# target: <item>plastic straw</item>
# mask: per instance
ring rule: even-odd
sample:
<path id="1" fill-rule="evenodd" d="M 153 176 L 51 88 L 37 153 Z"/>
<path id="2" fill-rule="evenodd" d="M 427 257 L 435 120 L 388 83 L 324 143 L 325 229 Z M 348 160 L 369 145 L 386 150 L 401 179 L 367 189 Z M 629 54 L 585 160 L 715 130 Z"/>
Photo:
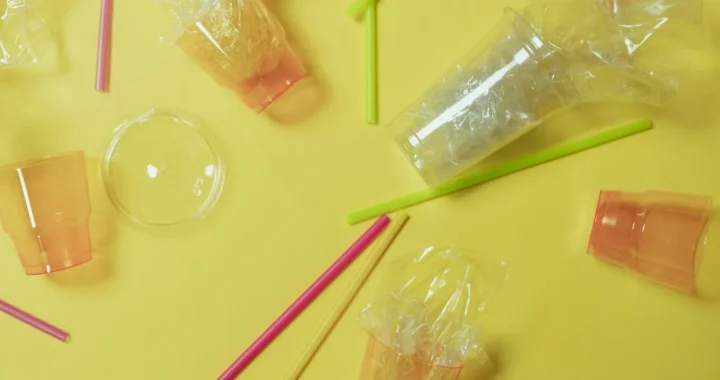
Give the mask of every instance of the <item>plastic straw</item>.
<path id="1" fill-rule="evenodd" d="M 0 311 L 5 313 L 37 329 L 63 342 L 67 342 L 69 338 L 69 334 L 68 333 L 41 320 L 1 300 L 0 301 Z"/>
<path id="2" fill-rule="evenodd" d="M 378 215 L 402 209 L 427 201 L 479 184 L 541 164 L 614 141 L 652 128 L 652 122 L 646 118 L 629 124 L 603 131 L 591 136 L 558 145 L 536 153 L 505 163 L 487 169 L 483 171 L 453 180 L 436 188 L 421 190 L 392 200 L 387 202 L 366 208 L 349 214 L 347 220 L 349 224 L 354 224 L 374 217 Z"/>
<path id="3" fill-rule="evenodd" d="M 376 1 L 373 0 L 368 3 L 367 7 L 365 20 L 366 38 L 366 120 L 368 124 L 377 124 L 378 120 L 378 102 L 377 98 L 378 94 L 377 85 L 377 28 Z"/>
<path id="4" fill-rule="evenodd" d="M 371 3 L 376 3 L 377 0 L 355 0 L 351 5 L 346 11 L 348 15 L 357 20 L 361 20 L 364 15 L 366 15 L 366 11 Z"/>
<path id="5" fill-rule="evenodd" d="M 96 77 L 95 89 L 100 92 L 107 92 L 109 85 L 109 68 L 112 22 L 113 4 L 112 0 L 101 0 L 101 9 L 99 30 L 98 39 Z"/>
<path id="6" fill-rule="evenodd" d="M 386 215 L 382 215 L 358 240 L 354 243 L 309 287 L 250 345 L 219 377 L 218 380 L 226 380 L 233 379 L 243 371 L 278 335 L 345 269 L 351 264 L 354 260 L 388 225 L 390 220 Z"/>
<path id="7" fill-rule="evenodd" d="M 292 373 L 288 376 L 287 380 L 297 380 L 302 374 L 352 302 L 387 250 L 408 219 L 408 214 L 402 213 L 393 218 L 393 222 L 384 236 L 369 256 L 366 264 L 363 268 L 357 275 L 342 297 L 340 302 L 336 307 L 333 312 L 325 321 L 319 330 L 295 367 Z"/>

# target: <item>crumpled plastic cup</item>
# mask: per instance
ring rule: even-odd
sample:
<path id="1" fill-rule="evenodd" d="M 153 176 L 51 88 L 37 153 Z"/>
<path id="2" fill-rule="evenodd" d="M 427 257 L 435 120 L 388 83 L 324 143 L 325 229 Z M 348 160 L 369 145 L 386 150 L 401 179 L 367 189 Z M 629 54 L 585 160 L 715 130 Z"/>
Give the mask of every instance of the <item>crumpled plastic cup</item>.
<path id="1" fill-rule="evenodd" d="M 90 206 L 85 157 L 83 151 L 78 151 L 45 158 L 16 163 L 0 167 L 0 216 L 3 228 L 11 237 L 27 275 L 45 274 L 73 267 L 92 260 L 89 226 Z"/>
<path id="2" fill-rule="evenodd" d="M 296 55 L 287 41 L 283 27 L 260 0 L 215 0 L 209 8 L 202 11 L 196 21 L 188 26 L 176 41 L 177 45 L 220 84 L 236 92 L 247 105 L 257 113 L 261 112 L 307 74 L 303 64 Z"/>
<path id="3" fill-rule="evenodd" d="M 606 101 L 621 101 L 640 102 L 657 107 L 691 88 L 693 93 L 707 92 L 716 87 L 708 83 L 716 80 L 716 54 L 711 40 L 702 26 L 702 0 L 536 0 L 521 12 L 523 16 L 564 63 L 568 73 L 581 96 L 583 102 Z"/>
<path id="4" fill-rule="evenodd" d="M 361 371 L 360 380 L 454 380 L 458 378 L 462 370 L 462 366 L 452 367 L 445 367 L 433 364 L 422 358 L 409 355 L 404 355 L 395 350 L 381 343 L 373 337 L 369 337 L 367 348 Z"/>
<path id="5" fill-rule="evenodd" d="M 437 186 L 460 174 L 509 143 L 531 130 L 555 112 L 574 105 L 580 101 L 579 95 L 560 61 L 554 57 L 550 48 L 526 21 L 512 9 L 506 9 L 504 16 L 492 31 L 466 58 L 459 62 L 421 98 L 411 105 L 392 122 L 390 127 L 396 141 L 407 158 L 427 183 L 432 186 Z"/>
<path id="6" fill-rule="evenodd" d="M 712 207 L 711 198 L 707 196 L 680 194 L 652 191 L 641 193 L 632 193 L 616 191 L 601 191 L 589 243 L 588 252 L 598 258 L 624 267 L 665 285 L 690 293 L 696 293 L 696 277 L 698 273 L 706 231 Z"/>
<path id="7" fill-rule="evenodd" d="M 0 69 L 11 68 L 17 68 L 35 64 L 48 48 L 51 39 L 50 34 L 40 13 L 38 1 L 0 0 Z"/>

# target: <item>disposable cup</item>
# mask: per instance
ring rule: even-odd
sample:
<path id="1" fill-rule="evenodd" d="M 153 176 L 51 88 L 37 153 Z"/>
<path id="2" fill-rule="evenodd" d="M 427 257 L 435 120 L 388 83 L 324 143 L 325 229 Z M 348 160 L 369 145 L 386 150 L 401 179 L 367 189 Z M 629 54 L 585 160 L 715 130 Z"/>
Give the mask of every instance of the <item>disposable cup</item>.
<path id="1" fill-rule="evenodd" d="M 79 151 L 7 165 L 0 167 L 0 217 L 4 231 L 8 233 L 12 239 L 23 267 L 28 275 L 45 274 L 73 267 L 90 261 L 92 257 L 89 227 L 90 204 L 84 152 Z"/>
<path id="2" fill-rule="evenodd" d="M 287 41 L 283 27 L 260 0 L 216 0 L 204 13 L 179 36 L 176 43 L 181 49 L 220 84 L 233 90 L 255 112 L 260 113 L 308 73 Z"/>
<path id="3" fill-rule="evenodd" d="M 454 367 L 445 367 L 434 364 L 417 355 L 405 355 L 399 352 L 395 349 L 387 346 L 371 336 L 368 341 L 368 345 L 361 370 L 360 380 L 456 380 L 459 376 L 462 370 L 462 366 Z"/>
<path id="4" fill-rule="evenodd" d="M 504 16 L 488 36 L 434 85 L 427 93 L 401 113 L 389 126 L 394 138 L 410 162 L 429 185 L 436 186 L 460 174 L 509 143 L 531 130 L 556 111 L 572 106 L 580 101 L 579 95 L 559 60 L 553 54 L 552 50 L 525 20 L 513 10 L 506 9 Z"/>
<path id="5" fill-rule="evenodd" d="M 699 269 L 706 231 L 711 210 L 711 198 L 707 196 L 680 194 L 653 191 L 642 193 L 632 193 L 616 191 L 601 191 L 589 243 L 588 253 L 603 260 L 620 265 L 663 284 L 690 293 L 696 293 L 696 279 Z"/>

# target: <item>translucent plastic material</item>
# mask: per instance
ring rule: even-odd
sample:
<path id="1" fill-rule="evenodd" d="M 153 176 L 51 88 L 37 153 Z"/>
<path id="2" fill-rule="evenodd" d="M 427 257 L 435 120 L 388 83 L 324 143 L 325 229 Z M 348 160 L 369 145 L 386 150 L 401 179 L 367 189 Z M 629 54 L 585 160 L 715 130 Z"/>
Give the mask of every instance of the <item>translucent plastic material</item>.
<path id="1" fill-rule="evenodd" d="M 699 23 L 702 8 L 699 0 L 540 0 L 525 9 L 520 16 L 509 10 L 487 38 L 465 59 L 461 61 L 425 95 L 406 110 L 390 125 L 394 137 L 412 164 L 429 185 L 436 186 L 453 178 L 536 126 L 553 113 L 581 102 L 626 100 L 659 106 L 676 94 L 684 84 L 701 82 L 707 87 L 717 70 L 713 45 Z"/>
<path id="2" fill-rule="evenodd" d="M 456 176 L 518 137 L 531 130 L 554 112 L 575 104 L 580 100 L 573 85 L 559 61 L 555 59 L 550 48 L 525 20 L 508 8 L 491 34 L 449 72 L 419 100 L 413 104 L 391 123 L 390 128 L 401 149 L 426 182 L 432 186 L 438 185 Z"/>
<path id="3" fill-rule="evenodd" d="M 552 48 L 554 53 L 565 65 L 584 102 L 602 100 L 628 100 L 659 106 L 677 93 L 686 74 L 702 68 L 703 54 L 708 60 L 712 55 L 712 43 L 704 33 L 699 23 L 702 7 L 701 0 L 542 0 L 522 11 L 523 16 Z"/>
<path id="4" fill-rule="evenodd" d="M 113 202 L 124 214 L 137 223 L 149 226 L 171 226 L 201 218 L 211 210 L 220 195 L 224 180 L 224 164 L 201 125 L 189 117 L 172 111 L 159 111 L 153 110 L 118 127 L 105 157 L 104 172 L 105 186 Z"/>
<path id="5" fill-rule="evenodd" d="M 25 66 L 36 63 L 38 59 L 45 51 L 49 42 L 49 34 L 38 9 L 38 0 L 0 0 L 0 68 L 12 68 Z"/>
<path id="6" fill-rule="evenodd" d="M 288 43 L 281 25 L 260 0 L 168 0 L 179 23 L 185 27 L 175 43 L 189 56 L 220 83 L 237 93 L 247 105 L 256 112 L 260 113 L 298 81 L 306 75 L 306 70 Z"/>
<path id="7" fill-rule="evenodd" d="M 501 286 L 507 275 L 504 263 L 482 268 L 453 248 L 441 249 L 430 247 L 419 253 L 395 263 L 385 285 L 372 304 L 365 307 L 361 314 L 360 325 L 371 335 L 361 374 L 361 380 L 436 380 L 455 379 L 461 371 L 464 361 L 469 358 L 484 358 L 480 343 L 480 316 L 488 301 Z"/>
<path id="8" fill-rule="evenodd" d="M 90 204 L 84 152 L 73 152 L 61 155 L 7 165 L 0 168 L 0 216 L 3 228 L 11 237 L 27 275 L 44 274 L 69 268 L 90 261 L 92 257 L 89 227 Z"/>
<path id="9" fill-rule="evenodd" d="M 363 364 L 361 371 L 360 380 L 453 380 L 458 379 L 462 370 L 462 365 L 446 367 L 433 364 L 421 356 L 417 355 L 405 355 L 392 348 L 385 345 L 374 338 L 370 336 Z"/>
<path id="10" fill-rule="evenodd" d="M 601 191 L 589 244 L 588 252 L 599 258 L 628 268 L 661 283 L 692 294 L 696 291 L 695 278 L 699 269 L 701 248 L 704 243 L 704 235 L 712 208 L 710 197 L 659 192 L 633 193 L 626 193 L 615 191 Z"/>

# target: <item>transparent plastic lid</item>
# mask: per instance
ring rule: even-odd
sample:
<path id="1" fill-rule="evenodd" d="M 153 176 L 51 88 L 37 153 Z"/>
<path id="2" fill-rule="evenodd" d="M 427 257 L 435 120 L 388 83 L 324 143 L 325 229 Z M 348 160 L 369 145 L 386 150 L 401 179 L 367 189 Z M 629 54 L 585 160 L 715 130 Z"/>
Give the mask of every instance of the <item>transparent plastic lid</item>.
<path id="1" fill-rule="evenodd" d="M 224 178 L 224 164 L 205 133 L 203 127 L 189 117 L 173 111 L 153 110 L 118 126 L 106 155 L 103 170 L 105 186 L 115 206 L 136 223 L 148 226 L 171 226 L 203 218 L 212 208 L 221 194 Z"/>

